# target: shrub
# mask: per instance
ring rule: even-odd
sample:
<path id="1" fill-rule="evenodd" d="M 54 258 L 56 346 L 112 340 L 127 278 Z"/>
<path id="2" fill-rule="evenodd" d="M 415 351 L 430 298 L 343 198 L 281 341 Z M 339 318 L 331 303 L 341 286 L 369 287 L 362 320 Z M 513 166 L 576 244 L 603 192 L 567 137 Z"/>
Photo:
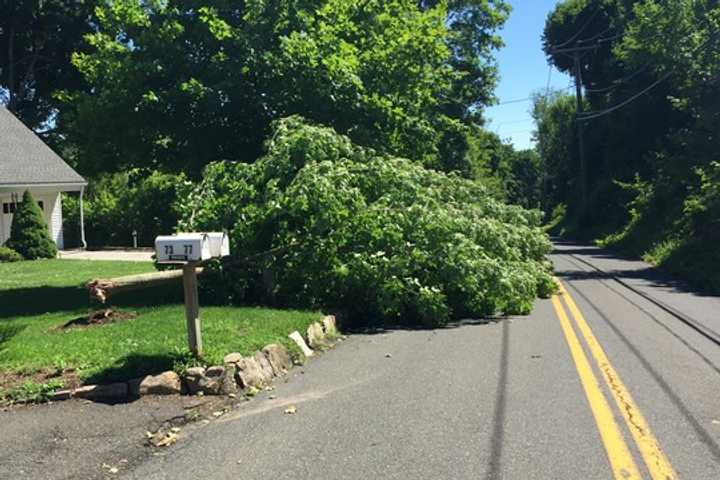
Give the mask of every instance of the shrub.
<path id="1" fill-rule="evenodd" d="M 29 191 L 25 191 L 22 202 L 18 206 L 13 216 L 10 237 L 6 243 L 6 247 L 13 249 L 26 259 L 31 260 L 42 258 L 54 258 L 57 253 L 57 246 L 50 237 L 47 224 L 38 205 Z"/>
<path id="2" fill-rule="evenodd" d="M 10 248 L 4 246 L 0 246 L 0 263 L 7 262 L 13 262 L 22 261 L 23 257 L 16 251 Z"/>
<path id="3" fill-rule="evenodd" d="M 204 230 L 229 230 L 233 256 L 222 263 L 213 276 L 220 287 L 230 286 L 229 298 L 236 301 L 257 301 L 341 311 L 358 320 L 438 325 L 457 317 L 529 312 L 537 294 L 546 295 L 552 290 L 552 278 L 544 259 L 551 245 L 540 227 L 541 213 L 498 203 L 478 182 L 430 170 L 405 159 L 378 155 L 372 150 L 358 147 L 329 128 L 309 125 L 296 116 L 277 122 L 265 156 L 252 165 L 219 161 L 206 167 L 203 182 L 181 196 L 181 228 Z"/>
<path id="4" fill-rule="evenodd" d="M 86 240 L 90 246 L 132 246 L 132 232 L 137 230 L 138 246 L 153 246 L 156 235 L 172 233 L 177 225 L 177 215 L 173 207 L 175 203 L 177 186 L 185 181 L 184 176 L 142 169 L 135 169 L 125 172 L 105 175 L 91 180 L 84 205 Z M 64 231 L 66 244 L 79 244 L 79 207 L 77 198 L 65 196 L 63 200 L 63 207 L 65 214 Z"/>

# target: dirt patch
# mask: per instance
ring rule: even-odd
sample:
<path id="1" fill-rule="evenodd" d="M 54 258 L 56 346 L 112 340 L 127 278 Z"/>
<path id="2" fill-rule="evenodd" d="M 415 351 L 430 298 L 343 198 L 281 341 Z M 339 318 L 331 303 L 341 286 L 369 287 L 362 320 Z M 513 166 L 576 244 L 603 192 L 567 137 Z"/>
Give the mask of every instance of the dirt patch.
<path id="1" fill-rule="evenodd" d="M 101 309 L 89 313 L 88 315 L 76 318 L 62 325 L 61 329 L 65 329 L 75 327 L 87 327 L 97 325 L 101 325 L 135 318 L 137 315 L 131 312 L 122 312 L 111 309 Z"/>
<path id="2" fill-rule="evenodd" d="M 21 372 L 7 372 L 0 371 L 0 397 L 3 391 L 9 393 L 15 388 L 27 382 L 34 384 L 41 385 L 52 381 L 61 382 L 63 388 L 67 388 L 72 389 L 81 386 L 82 382 L 78 376 L 76 371 L 72 369 L 62 370 L 54 370 L 44 369 L 33 373 Z M 0 405 L 3 400 L 0 398 Z"/>

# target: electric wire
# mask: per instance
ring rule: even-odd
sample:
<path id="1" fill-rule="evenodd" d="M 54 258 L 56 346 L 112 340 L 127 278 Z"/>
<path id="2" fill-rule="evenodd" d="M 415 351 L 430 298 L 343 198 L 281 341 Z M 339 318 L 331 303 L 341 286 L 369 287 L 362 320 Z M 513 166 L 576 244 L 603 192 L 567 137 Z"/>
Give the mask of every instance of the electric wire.
<path id="1" fill-rule="evenodd" d="M 613 106 L 600 111 L 592 112 L 588 112 L 578 117 L 579 120 L 585 121 L 601 117 L 609 114 L 631 103 L 640 97 L 644 95 L 669 78 L 674 72 L 676 67 L 673 67 L 658 79 L 641 91 L 627 99 Z M 710 35 L 705 42 L 692 50 L 691 55 L 699 50 L 704 48 L 717 36 L 719 32 L 715 32 L 714 34 Z"/>

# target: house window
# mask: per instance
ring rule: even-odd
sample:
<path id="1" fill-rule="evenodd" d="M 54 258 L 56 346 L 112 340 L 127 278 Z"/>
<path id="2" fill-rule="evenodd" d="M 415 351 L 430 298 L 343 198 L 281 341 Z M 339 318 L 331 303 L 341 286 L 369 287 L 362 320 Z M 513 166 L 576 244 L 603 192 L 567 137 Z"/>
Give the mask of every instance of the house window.
<path id="1" fill-rule="evenodd" d="M 6 214 L 12 214 L 16 211 L 17 205 L 16 203 L 3 203 L 2 208 L 3 213 Z M 40 209 L 44 211 L 44 202 L 42 201 L 38 201 L 38 205 Z"/>

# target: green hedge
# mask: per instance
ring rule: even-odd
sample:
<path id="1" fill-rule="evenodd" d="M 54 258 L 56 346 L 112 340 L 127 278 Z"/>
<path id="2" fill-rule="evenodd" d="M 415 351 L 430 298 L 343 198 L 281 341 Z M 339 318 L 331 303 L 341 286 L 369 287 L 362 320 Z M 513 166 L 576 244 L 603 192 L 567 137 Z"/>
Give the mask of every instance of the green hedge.
<path id="1" fill-rule="evenodd" d="M 23 257 L 16 251 L 10 248 L 4 246 L 0 246 L 0 263 L 5 263 L 22 261 Z"/>
<path id="2" fill-rule="evenodd" d="M 307 124 L 296 116 L 277 122 L 265 155 L 254 164 L 219 162 L 207 166 L 203 182 L 180 196 L 181 228 L 200 230 L 229 230 L 233 256 L 217 266 L 211 280 L 216 294 L 225 299 L 317 308 L 346 313 L 355 320 L 438 325 L 459 317 L 476 317 L 502 313 L 529 313 L 536 296 L 550 294 L 553 283 L 545 256 L 552 246 L 540 227 L 540 212 L 505 205 L 492 198 L 482 185 L 455 175 L 432 171 L 406 159 L 379 155 L 369 149 L 358 147 L 331 129 Z"/>
<path id="3" fill-rule="evenodd" d="M 137 230 L 139 246 L 152 247 L 156 235 L 173 233 L 177 222 L 177 214 L 173 207 L 176 201 L 177 187 L 185 181 L 185 176 L 143 169 L 134 169 L 129 171 L 101 176 L 90 180 L 84 204 L 84 209 L 86 240 L 91 247 L 112 246 L 132 246 L 133 239 L 132 232 Z M 78 197 L 63 196 L 64 234 L 66 246 L 76 246 L 80 245 L 79 230 L 79 206 Z"/>
<path id="4" fill-rule="evenodd" d="M 22 202 L 18 205 L 13 217 L 10 237 L 4 246 L 16 251 L 25 259 L 32 260 L 42 258 L 54 258 L 57 254 L 57 246 L 50 237 L 49 230 L 42 211 L 29 191 L 25 191 Z"/>

